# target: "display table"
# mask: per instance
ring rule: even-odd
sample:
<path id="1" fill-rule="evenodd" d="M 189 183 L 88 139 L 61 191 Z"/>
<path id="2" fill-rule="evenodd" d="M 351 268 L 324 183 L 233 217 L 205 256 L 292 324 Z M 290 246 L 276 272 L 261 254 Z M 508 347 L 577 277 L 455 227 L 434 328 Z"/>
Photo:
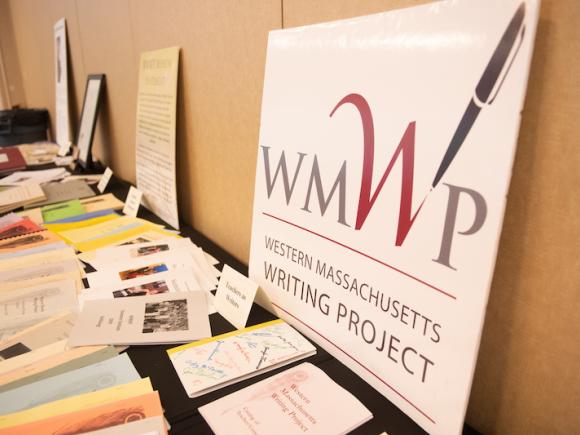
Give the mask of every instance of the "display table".
<path id="1" fill-rule="evenodd" d="M 171 434 L 212 434 L 211 430 L 198 411 L 198 407 L 210 402 L 302 362 L 307 361 L 324 370 L 333 380 L 356 396 L 373 413 L 373 419 L 354 431 L 355 434 L 379 434 L 383 432 L 390 434 L 412 434 L 425 433 L 422 429 L 396 407 L 344 365 L 318 346 L 316 355 L 270 372 L 266 373 L 193 399 L 188 397 L 167 355 L 166 350 L 176 346 L 172 345 L 131 346 L 127 351 L 133 363 L 142 377 L 149 377 L 155 390 L 159 391 L 166 418 L 171 425 Z M 200 233 L 187 226 L 181 226 L 181 236 L 190 237 L 193 242 L 218 259 L 220 263 L 219 268 L 226 264 L 247 275 L 247 267 Z M 235 330 L 220 314 L 211 314 L 209 318 L 213 336 Z M 275 316 L 254 303 L 247 325 L 249 326 L 275 319 Z M 106 192 L 111 192 L 121 200 L 125 199 L 130 185 L 113 178 Z M 139 217 L 158 223 L 162 223 L 159 219 L 141 206 Z M 463 433 L 472 434 L 478 433 L 466 426 Z"/>

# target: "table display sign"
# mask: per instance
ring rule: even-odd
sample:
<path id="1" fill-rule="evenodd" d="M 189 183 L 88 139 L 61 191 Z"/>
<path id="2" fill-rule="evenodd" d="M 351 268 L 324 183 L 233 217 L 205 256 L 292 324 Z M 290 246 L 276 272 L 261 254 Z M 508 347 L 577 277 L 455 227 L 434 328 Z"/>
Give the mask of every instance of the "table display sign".
<path id="1" fill-rule="evenodd" d="M 257 300 L 311 338 L 358 374 L 431 434 L 461 433 L 468 400 L 498 246 L 538 18 L 539 0 L 479 0 L 443 2 L 337 22 L 271 32 L 268 41 L 255 190 L 249 277 L 260 285 Z"/>
<path id="2" fill-rule="evenodd" d="M 166 222 L 175 228 L 179 228 L 177 201 L 176 174 L 176 113 L 179 46 L 142 53 L 140 61 L 136 132 L 136 185 L 143 193 L 143 205 L 149 209 Z"/>
<path id="3" fill-rule="evenodd" d="M 69 110 L 68 97 L 68 73 L 67 50 L 66 23 L 65 18 L 62 18 L 54 24 L 55 69 L 55 91 L 56 95 L 55 99 L 56 103 L 55 118 L 56 141 L 62 150 L 61 155 L 65 155 L 71 145 L 70 136 Z"/>

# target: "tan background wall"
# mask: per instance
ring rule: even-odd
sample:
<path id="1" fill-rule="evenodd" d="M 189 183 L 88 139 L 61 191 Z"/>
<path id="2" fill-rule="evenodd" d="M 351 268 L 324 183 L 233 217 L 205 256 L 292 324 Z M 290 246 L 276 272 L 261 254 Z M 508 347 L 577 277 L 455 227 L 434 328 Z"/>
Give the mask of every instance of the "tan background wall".
<path id="1" fill-rule="evenodd" d="M 7 63 L 13 103 L 54 109 L 54 87 L 52 27 L 61 16 L 67 18 L 73 121 L 78 119 L 87 73 L 107 74 L 107 94 L 96 137 L 95 153 L 122 178 L 135 180 L 134 140 L 138 61 L 141 51 L 181 45 L 177 133 L 180 216 L 243 261 L 248 262 L 254 178 L 267 31 L 426 3 L 420 0 L 261 0 L 144 1 L 140 0 L 0 0 L 0 47 Z M 470 424 L 484 433 L 577 433 L 580 429 L 580 308 L 580 166 L 580 61 L 577 57 L 580 52 L 580 3 L 576 0 L 543 0 L 534 56 L 500 249 L 467 419 Z"/>

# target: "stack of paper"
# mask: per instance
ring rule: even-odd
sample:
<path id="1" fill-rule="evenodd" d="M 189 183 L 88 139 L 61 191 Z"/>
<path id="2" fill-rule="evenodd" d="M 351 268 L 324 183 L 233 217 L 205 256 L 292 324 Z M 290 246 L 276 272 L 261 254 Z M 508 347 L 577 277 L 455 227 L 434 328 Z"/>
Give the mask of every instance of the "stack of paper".
<path id="1" fill-rule="evenodd" d="M 52 181 L 57 181 L 71 174 L 65 168 L 53 168 L 55 169 L 50 169 L 31 171 L 23 171 L 15 172 L 8 176 L 0 179 L 0 186 L 16 186 L 28 184 L 41 184 L 48 183 Z"/>
<path id="2" fill-rule="evenodd" d="M 46 142 L 46 143 L 23 144 L 17 146 L 23 156 L 27 166 L 31 166 L 42 165 L 54 162 L 59 150 L 59 146 L 56 144 Z"/>
<path id="3" fill-rule="evenodd" d="M 0 213 L 4 213 L 32 203 L 44 200 L 46 197 L 39 184 L 30 183 L 17 186 L 12 186 L 0 191 Z"/>

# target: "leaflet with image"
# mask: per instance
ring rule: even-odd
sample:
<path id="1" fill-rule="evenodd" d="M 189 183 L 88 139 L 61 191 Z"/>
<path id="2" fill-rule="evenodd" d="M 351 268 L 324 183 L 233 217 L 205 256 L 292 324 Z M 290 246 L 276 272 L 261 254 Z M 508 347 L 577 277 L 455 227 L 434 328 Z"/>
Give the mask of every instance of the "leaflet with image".
<path id="1" fill-rule="evenodd" d="M 189 397 L 196 397 L 293 362 L 316 354 L 316 349 L 311 343 L 284 321 L 279 319 L 174 348 L 167 351 L 174 367 Z"/>
<path id="2" fill-rule="evenodd" d="M 116 385 L 127 383 L 141 378 L 126 353 L 105 361 L 65 373 L 4 392 L 0 394 L 0 413 L 5 414 L 15 412 L 50 402 L 85 393 L 99 390 Z"/>
<path id="3" fill-rule="evenodd" d="M 172 272 L 177 273 L 187 271 L 193 274 L 203 289 L 205 289 L 202 280 L 197 277 L 201 275 L 195 271 L 196 264 L 194 258 L 186 252 L 182 251 L 176 251 L 171 253 L 163 252 L 116 262 L 101 270 L 88 274 L 87 277 L 90 287 L 98 287 L 115 283 L 121 283 L 125 281 L 145 276 L 151 276 L 165 272 Z"/>
<path id="4" fill-rule="evenodd" d="M 121 283 L 115 283 L 98 287 L 85 289 L 79 296 L 79 305 L 82 307 L 86 301 L 150 295 L 174 292 L 185 292 L 200 291 L 201 289 L 194 276 L 189 273 L 177 272 L 164 272 L 158 274 L 146 276 L 128 280 Z"/>
<path id="5" fill-rule="evenodd" d="M 70 346 L 79 346 L 99 344 L 129 345 L 134 344 L 153 344 L 186 342 L 211 337 L 206 296 L 206 292 L 197 291 L 193 292 L 166 293 L 147 296 L 119 298 L 115 299 L 86 301 L 80 314 L 77 322 L 70 335 L 69 342 Z"/>
<path id="6" fill-rule="evenodd" d="M 307 433 L 324 435 L 329 434 L 344 434 L 353 430 L 372 418 L 371 412 L 349 392 L 336 383 L 320 369 L 310 363 L 303 363 L 199 408 L 200 413 L 216 434 L 265 434 L 282 433 L 290 435 Z"/>

